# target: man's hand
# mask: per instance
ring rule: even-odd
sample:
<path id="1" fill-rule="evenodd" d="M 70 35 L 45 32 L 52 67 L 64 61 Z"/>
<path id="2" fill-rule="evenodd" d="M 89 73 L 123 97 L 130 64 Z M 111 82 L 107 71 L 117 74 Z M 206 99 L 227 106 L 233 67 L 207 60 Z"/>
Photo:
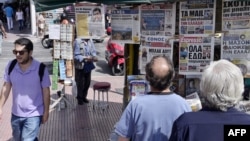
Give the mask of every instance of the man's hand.
<path id="1" fill-rule="evenodd" d="M 95 56 L 93 56 L 92 59 L 95 63 L 96 62 L 98 61 L 98 58 Z"/>
<path id="2" fill-rule="evenodd" d="M 91 61 L 97 62 L 98 60 L 98 58 L 96 57 L 90 57 L 92 56 L 85 58 L 85 61 L 88 62 L 93 62 Z"/>
<path id="3" fill-rule="evenodd" d="M 44 112 L 44 114 L 42 118 L 42 124 L 46 123 L 48 120 L 49 116 L 49 112 Z"/>

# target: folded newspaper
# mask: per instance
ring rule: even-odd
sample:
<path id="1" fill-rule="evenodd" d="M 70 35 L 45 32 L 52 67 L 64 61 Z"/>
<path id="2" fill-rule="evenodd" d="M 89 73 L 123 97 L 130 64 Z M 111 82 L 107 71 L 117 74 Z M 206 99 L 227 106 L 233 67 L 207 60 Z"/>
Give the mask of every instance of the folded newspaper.
<path id="1" fill-rule="evenodd" d="M 196 112 L 194 111 L 199 111 L 202 107 L 200 99 L 197 92 L 195 92 L 186 96 L 186 100 L 190 106 L 192 110 L 192 111 Z"/>

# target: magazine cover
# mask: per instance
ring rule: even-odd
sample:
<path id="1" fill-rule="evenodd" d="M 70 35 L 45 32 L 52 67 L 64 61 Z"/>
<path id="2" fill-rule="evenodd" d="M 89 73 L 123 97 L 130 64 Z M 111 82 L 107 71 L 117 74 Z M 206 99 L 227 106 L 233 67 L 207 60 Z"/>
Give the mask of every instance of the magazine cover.
<path id="1" fill-rule="evenodd" d="M 136 99 L 135 98 L 138 96 L 145 95 L 148 91 L 148 82 L 145 80 L 132 80 L 132 82 L 131 80 L 129 84 L 130 100 Z"/>
<path id="2" fill-rule="evenodd" d="M 136 96 L 143 95 L 150 91 L 150 87 L 149 87 L 148 83 L 145 78 L 145 75 L 128 75 L 127 78 L 127 82 L 129 90 L 129 96 L 130 94 L 129 100 L 133 100 Z"/>
<path id="3" fill-rule="evenodd" d="M 198 94 L 200 93 L 200 89 L 199 87 L 200 83 L 200 79 L 199 76 L 188 76 L 187 78 L 186 76 L 185 83 L 185 92 L 186 96 L 187 96 L 193 93 L 197 92 Z"/>

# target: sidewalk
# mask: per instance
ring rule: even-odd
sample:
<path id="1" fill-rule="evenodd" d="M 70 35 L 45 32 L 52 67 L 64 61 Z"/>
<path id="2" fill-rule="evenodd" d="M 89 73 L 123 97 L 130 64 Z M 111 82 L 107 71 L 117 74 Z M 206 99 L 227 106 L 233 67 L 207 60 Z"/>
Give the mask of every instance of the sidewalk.
<path id="1" fill-rule="evenodd" d="M 122 105 L 124 76 L 93 76 L 92 79 L 90 88 L 88 92 L 88 98 L 91 102 L 89 104 L 77 105 L 75 97 L 71 94 L 71 86 L 67 86 L 65 90 L 66 94 L 66 98 L 76 106 L 73 110 L 68 105 L 63 109 L 59 111 L 56 109 L 50 112 L 49 119 L 47 123 L 41 125 L 40 133 L 38 137 L 40 141 L 104 141 L 108 140 L 116 122 L 119 120 L 122 113 Z M 105 81 L 111 83 L 111 88 L 109 92 L 109 108 L 104 111 L 100 109 L 94 110 L 92 106 L 93 102 L 93 84 L 99 81 Z M 10 123 L 12 99 L 12 95 L 10 95 L 3 109 L 3 117 L 0 121 L 0 141 L 12 141 L 12 131 Z M 51 93 L 51 97 L 57 98 L 56 91 L 52 90 Z M 0 80 L 0 86 L 4 82 Z"/>
<path id="2" fill-rule="evenodd" d="M 27 28 L 25 28 L 21 31 L 19 31 L 18 27 L 18 23 L 15 21 L 14 20 L 13 26 L 13 30 L 8 30 L 7 24 L 5 22 L 4 24 L 5 30 L 7 34 L 7 38 L 5 38 L 4 37 L 3 42 L 13 42 L 17 39 L 21 37 L 29 38 L 30 39 L 34 42 L 40 41 L 41 39 L 36 36 L 32 35 L 31 34 L 31 29 Z"/>
<path id="3" fill-rule="evenodd" d="M 124 76 L 108 76 L 104 74 L 98 76 L 93 73 L 90 88 L 88 92 L 88 98 L 91 102 L 89 104 L 77 105 L 76 101 L 75 96 L 72 95 L 71 86 L 66 86 L 66 98 L 77 106 L 72 110 L 68 104 L 65 108 L 59 111 L 56 109 L 50 112 L 50 116 L 48 122 L 45 124 L 41 125 L 41 128 L 39 136 L 39 141 L 104 141 L 108 139 L 110 134 L 112 131 L 114 126 L 119 119 L 122 113 L 123 99 Z M 111 88 L 109 92 L 109 108 L 104 111 L 100 109 L 94 110 L 93 107 L 93 84 L 99 81 L 105 81 L 111 83 Z M 12 98 L 11 93 L 3 109 L 3 118 L 0 122 L 0 141 L 12 141 L 12 131 L 10 123 L 11 112 Z M 34 42 L 42 40 L 30 34 L 30 29 L 26 29 L 20 33 L 18 30 L 18 25 L 14 25 L 14 30 L 7 32 L 7 38 L 3 40 L 6 42 L 13 43 L 17 39 L 21 37 L 26 37 L 32 40 Z M 10 48 L 6 46 L 5 54 L 1 56 L 0 63 L 5 61 L 4 57 L 9 60 L 12 54 Z M 56 91 L 58 90 L 51 90 L 51 97 L 58 98 Z M 1 87 L 4 81 L 0 78 L 0 85 Z M 42 48 L 40 49 L 47 52 L 48 50 Z M 37 55 L 36 58 L 42 57 L 41 56 Z M 97 69 L 95 70 L 97 71 L 103 72 Z"/>

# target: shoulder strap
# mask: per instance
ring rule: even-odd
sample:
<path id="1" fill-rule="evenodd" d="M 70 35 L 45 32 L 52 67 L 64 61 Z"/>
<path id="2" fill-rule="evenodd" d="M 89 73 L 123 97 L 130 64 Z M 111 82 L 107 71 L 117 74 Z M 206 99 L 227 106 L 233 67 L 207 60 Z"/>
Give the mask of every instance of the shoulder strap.
<path id="1" fill-rule="evenodd" d="M 44 74 L 45 67 L 46 67 L 44 63 L 40 63 L 39 69 L 39 73 L 40 81 L 42 81 Z"/>
<path id="2" fill-rule="evenodd" d="M 46 67 L 44 63 L 40 63 L 39 67 L 39 71 L 38 74 L 39 72 L 40 81 L 42 81 L 44 73 L 45 67 Z M 11 61 L 8 71 L 8 75 L 10 75 L 10 74 L 14 68 L 17 62 L 17 60 L 15 59 Z"/>
<path id="3" fill-rule="evenodd" d="M 10 75 L 10 74 L 14 68 L 17 62 L 17 60 L 15 59 L 11 61 L 8 71 L 8 75 Z"/>

